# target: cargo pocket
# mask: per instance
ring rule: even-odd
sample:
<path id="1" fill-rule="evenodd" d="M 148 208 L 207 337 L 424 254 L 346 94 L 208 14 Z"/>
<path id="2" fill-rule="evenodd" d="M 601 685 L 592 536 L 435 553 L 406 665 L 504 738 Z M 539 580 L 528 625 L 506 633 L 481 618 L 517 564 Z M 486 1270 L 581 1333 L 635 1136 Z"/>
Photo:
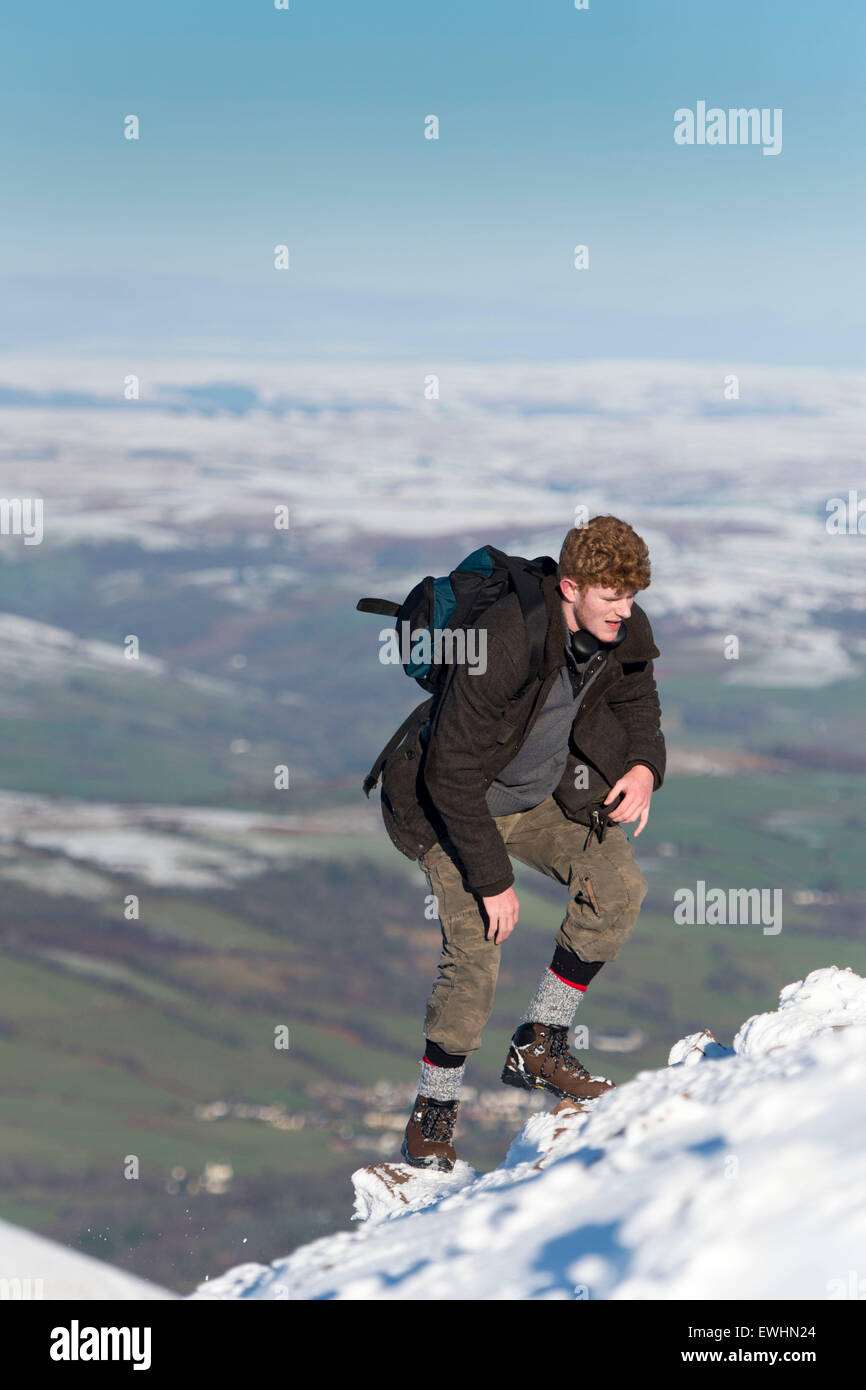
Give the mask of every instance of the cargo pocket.
<path id="1" fill-rule="evenodd" d="M 579 893 L 576 895 L 578 899 L 587 902 L 596 917 L 600 917 L 601 915 L 599 906 L 590 874 L 578 874 L 577 877 L 581 887 Z"/>

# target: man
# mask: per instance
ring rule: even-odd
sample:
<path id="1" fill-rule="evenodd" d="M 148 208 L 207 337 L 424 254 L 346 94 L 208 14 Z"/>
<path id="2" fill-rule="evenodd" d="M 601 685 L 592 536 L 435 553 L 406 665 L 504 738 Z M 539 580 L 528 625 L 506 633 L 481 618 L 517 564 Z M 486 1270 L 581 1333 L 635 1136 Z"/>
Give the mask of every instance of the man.
<path id="1" fill-rule="evenodd" d="M 438 974 L 425 1011 L 425 1048 L 418 1091 L 400 1152 L 411 1165 L 449 1170 L 457 1159 L 452 1138 L 466 1058 L 481 1047 L 481 1033 L 492 1009 L 502 945 L 516 928 L 520 912 L 509 855 L 568 886 L 569 900 L 551 962 L 512 1038 L 501 1079 L 507 1084 L 582 1099 L 604 1094 L 613 1083 L 591 1075 L 568 1050 L 568 1032 L 581 997 L 604 963 L 614 960 L 635 925 L 647 887 L 621 824 L 638 821 L 635 836 L 646 826 L 652 793 L 663 784 L 665 748 L 652 660 L 659 656 L 647 616 L 633 600 L 651 582 L 648 548 L 628 524 L 613 516 L 597 516 L 565 537 L 556 572 L 542 580 L 549 625 L 538 679 L 527 686 L 530 652 L 517 594 L 509 593 L 483 614 L 488 656 L 484 672 L 455 665 L 430 717 L 420 778 L 444 833 L 417 858 L 436 899 L 443 942 Z M 383 800 L 392 812 L 385 777 Z"/>

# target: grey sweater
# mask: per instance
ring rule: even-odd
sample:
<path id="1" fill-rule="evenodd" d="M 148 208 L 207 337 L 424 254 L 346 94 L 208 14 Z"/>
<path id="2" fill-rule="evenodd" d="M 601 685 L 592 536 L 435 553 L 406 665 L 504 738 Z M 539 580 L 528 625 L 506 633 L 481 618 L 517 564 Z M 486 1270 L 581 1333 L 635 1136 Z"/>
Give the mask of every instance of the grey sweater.
<path id="1" fill-rule="evenodd" d="M 500 816 L 535 807 L 558 786 L 567 762 L 569 736 L 580 700 L 602 668 L 597 666 L 587 682 L 583 685 L 588 658 L 576 657 L 572 650 L 569 633 L 565 643 L 566 664 L 562 668 L 524 743 L 515 756 L 486 790 L 486 801 L 491 815 Z"/>

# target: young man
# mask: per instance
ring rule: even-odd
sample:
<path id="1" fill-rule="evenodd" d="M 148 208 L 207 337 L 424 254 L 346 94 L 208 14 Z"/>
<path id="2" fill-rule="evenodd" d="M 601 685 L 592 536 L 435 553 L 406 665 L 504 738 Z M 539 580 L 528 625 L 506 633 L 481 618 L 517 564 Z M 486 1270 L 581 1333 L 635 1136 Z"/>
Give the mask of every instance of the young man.
<path id="1" fill-rule="evenodd" d="M 437 904 L 443 943 L 438 975 L 426 1005 L 425 1042 L 418 1093 L 404 1136 L 401 1154 L 411 1165 L 449 1170 L 456 1160 L 453 1136 L 466 1057 L 481 1047 L 481 1034 L 492 1008 L 502 945 L 516 928 L 520 912 L 509 855 L 568 886 L 569 899 L 552 958 L 513 1036 L 502 1074 L 504 1083 L 576 1098 L 596 1097 L 613 1084 L 590 1074 L 568 1050 L 568 1031 L 584 992 L 605 963 L 614 960 L 635 925 L 647 887 L 621 824 L 638 821 L 635 836 L 646 826 L 652 793 L 662 785 L 666 756 L 652 659 L 659 656 L 647 616 L 633 600 L 651 582 L 648 548 L 628 524 L 613 516 L 597 516 L 565 537 L 557 570 L 542 581 L 549 625 L 538 679 L 526 689 L 530 656 L 519 600 L 510 592 L 484 613 L 488 656 L 484 673 L 456 665 L 430 718 L 420 779 L 445 832 L 417 858 Z"/>

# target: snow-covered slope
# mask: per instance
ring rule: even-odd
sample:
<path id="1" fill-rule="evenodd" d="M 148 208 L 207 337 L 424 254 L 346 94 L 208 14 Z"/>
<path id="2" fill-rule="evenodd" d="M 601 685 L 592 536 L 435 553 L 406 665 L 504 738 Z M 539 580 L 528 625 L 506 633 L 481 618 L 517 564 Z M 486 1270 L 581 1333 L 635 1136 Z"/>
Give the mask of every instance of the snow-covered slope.
<path id="1" fill-rule="evenodd" d="M 304 582 L 291 541 L 340 557 L 327 582 L 353 605 L 362 593 L 405 594 L 419 579 L 414 563 L 402 577 L 372 558 L 384 537 L 454 537 L 455 559 L 489 540 L 522 554 L 556 554 L 579 505 L 589 516 L 623 508 L 653 553 L 650 614 L 715 655 L 727 633 L 738 634 L 741 655 L 717 673 L 723 684 L 815 687 L 857 675 L 866 649 L 859 622 L 837 617 L 863 607 L 856 485 L 862 477 L 866 372 L 742 365 L 742 398 L 726 396 L 730 362 L 590 360 L 518 363 L 437 362 L 438 398 L 425 399 L 425 371 L 415 362 L 308 363 L 167 358 L 142 364 L 141 401 L 118 401 L 116 358 L 0 354 L 3 487 L 8 500 L 43 500 L 45 540 L 51 544 L 128 543 L 132 567 L 135 551 L 199 550 L 201 563 L 179 573 L 169 564 L 164 582 L 217 588 L 224 603 L 257 604 L 280 582 Z M 59 684 L 79 672 L 128 667 L 120 648 L 0 613 L 0 685 L 40 674 Z M 257 564 L 254 549 L 240 572 L 214 565 L 216 536 L 266 540 L 278 501 L 290 508 L 285 565 Z M 154 681 L 192 680 L 194 676 L 138 662 Z M 3 541 L 11 555 L 21 551 L 30 537 L 12 532 Z M 140 582 L 134 570 L 109 577 L 121 585 Z"/>
<path id="2" fill-rule="evenodd" d="M 412 1180 L 429 1186 L 424 1210 L 410 1210 L 398 1200 L 376 1204 L 362 1193 L 359 1208 L 368 1218 L 357 1230 L 319 1239 L 269 1266 L 244 1264 L 201 1286 L 191 1298 L 320 1299 L 834 1299 L 866 1295 L 866 979 L 833 965 L 784 988 L 777 1010 L 745 1021 L 728 1050 L 706 1033 L 680 1040 L 672 1049 L 666 1069 L 644 1071 L 600 1100 L 592 1113 L 538 1113 L 526 1123 L 499 1169 L 476 1176 L 467 1165 L 438 1189 L 435 1177 Z"/>
<path id="3" fill-rule="evenodd" d="M 4 1221 L 0 1221 L 0 1298 L 13 1300 L 34 1299 L 57 1300 L 157 1300 L 179 1298 L 176 1293 L 127 1273 L 113 1266 Z"/>

